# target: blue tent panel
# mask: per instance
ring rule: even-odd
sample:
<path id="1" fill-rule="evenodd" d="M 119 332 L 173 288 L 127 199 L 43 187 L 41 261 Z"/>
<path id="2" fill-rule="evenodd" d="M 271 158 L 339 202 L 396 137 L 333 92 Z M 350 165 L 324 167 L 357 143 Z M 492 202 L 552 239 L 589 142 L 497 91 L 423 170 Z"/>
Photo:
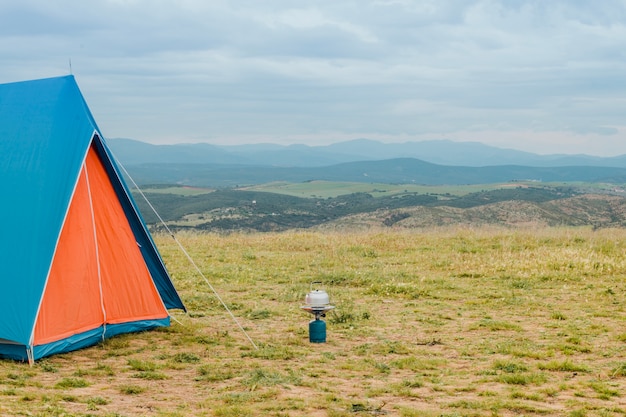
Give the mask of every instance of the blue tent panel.
<path id="1" fill-rule="evenodd" d="M 72 76 L 50 79 L 0 85 L 0 184 L 0 193 L 3 197 L 3 202 L 0 206 L 0 218 L 4 219 L 2 237 L 0 241 L 0 261 L 3 267 L 0 294 L 0 339 L 6 339 L 24 344 L 29 342 L 38 307 L 58 238 L 78 174 L 89 145 L 90 139 L 96 127 Z"/>

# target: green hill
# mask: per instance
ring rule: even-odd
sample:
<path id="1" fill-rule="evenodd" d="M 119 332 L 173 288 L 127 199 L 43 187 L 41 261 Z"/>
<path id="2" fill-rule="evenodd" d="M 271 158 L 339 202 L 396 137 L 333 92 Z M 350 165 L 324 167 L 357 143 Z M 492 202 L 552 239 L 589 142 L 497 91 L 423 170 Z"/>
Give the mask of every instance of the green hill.
<path id="1" fill-rule="evenodd" d="M 426 227 L 450 224 L 519 226 L 524 225 L 619 227 L 626 225 L 626 201 L 622 196 L 612 195 L 606 191 L 602 194 L 597 189 L 592 193 L 581 185 L 534 185 L 511 183 L 485 186 L 480 191 L 470 187 L 465 193 L 458 186 L 452 194 L 447 187 L 432 187 L 429 192 L 394 189 L 347 193 L 328 197 L 307 197 L 248 189 L 191 190 L 181 187 L 144 189 L 145 194 L 169 227 L 175 229 L 191 229 L 220 232 L 229 231 L 282 231 L 296 228 L 335 227 L 340 228 L 350 224 L 360 227 L 374 226 L 387 227 Z M 157 218 L 140 196 L 136 196 L 141 211 L 149 226 L 158 229 Z M 333 184 L 322 184 L 321 187 L 329 188 Z"/>

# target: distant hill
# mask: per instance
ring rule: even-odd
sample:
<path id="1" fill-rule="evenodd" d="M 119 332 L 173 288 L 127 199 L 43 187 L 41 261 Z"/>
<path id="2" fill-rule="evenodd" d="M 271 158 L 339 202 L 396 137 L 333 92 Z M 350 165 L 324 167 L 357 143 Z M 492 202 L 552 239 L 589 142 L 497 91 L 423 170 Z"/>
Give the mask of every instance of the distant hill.
<path id="1" fill-rule="evenodd" d="M 439 185 L 450 184 L 486 184 L 500 182 L 523 181 L 550 182 L 570 182 L 574 181 L 593 182 L 626 183 L 626 168 L 582 166 L 556 167 L 535 167 L 508 165 L 504 166 L 474 167 L 448 166 L 434 164 L 415 159 L 403 158 L 378 161 L 365 161 L 345 163 L 323 167 L 283 167 L 240 165 L 162 163 L 142 164 L 125 166 L 129 173 L 138 184 L 175 184 L 202 187 L 232 187 L 259 184 L 276 181 L 301 182 L 318 180 L 378 183 Z"/>
<path id="2" fill-rule="evenodd" d="M 146 189 L 145 194 L 171 229 L 191 228 L 215 232 L 244 231 L 280 231 L 295 228 L 313 228 L 348 229 L 374 227 L 414 228 L 459 225 L 477 226 L 488 225 L 511 227 L 584 226 L 598 227 L 626 227 L 626 199 L 622 196 L 603 194 L 586 194 L 583 189 L 567 186 L 544 186 L 513 185 L 454 196 L 436 188 L 428 194 L 411 192 L 374 197 L 372 193 L 360 192 L 325 198 L 299 197 L 268 192 L 236 189 L 224 189 L 191 195 L 174 193 L 175 187 Z M 153 229 L 161 229 L 157 218 L 143 199 L 136 196 L 140 210 Z"/>
<path id="3" fill-rule="evenodd" d="M 107 142 L 118 160 L 125 165 L 174 163 L 175 164 L 227 164 L 290 167 L 316 167 L 334 165 L 349 162 L 383 160 L 387 159 L 410 158 L 441 165 L 476 167 L 504 165 L 517 165 L 537 167 L 582 166 L 617 167 L 626 168 L 626 155 L 607 158 L 584 155 L 539 155 L 531 153 L 494 147 L 475 142 L 455 142 L 448 140 L 438 140 L 398 143 L 385 143 L 364 139 L 348 141 L 323 146 L 260 144 L 221 146 L 202 143 L 196 144 L 154 145 L 130 139 L 108 139 Z"/>
<path id="4" fill-rule="evenodd" d="M 489 226 L 514 228 L 577 227 L 608 228 L 620 228 L 626 226 L 626 200 L 622 197 L 603 195 L 593 195 L 589 194 L 547 201 L 508 200 L 468 207 L 418 205 L 404 208 L 366 212 L 343 217 L 315 226 L 319 229 L 348 230 L 368 229 L 374 227 L 392 227 L 398 229 L 430 228 L 451 226 L 462 227 L 480 227 Z"/>
<path id="5" fill-rule="evenodd" d="M 570 181 L 626 183 L 626 157 L 602 158 L 583 155 L 573 156 L 557 155 L 543 156 L 506 149 L 501 149 L 477 143 L 458 143 L 447 141 L 408 142 L 401 144 L 387 144 L 363 139 L 324 146 L 258 144 L 254 145 L 220 146 L 205 144 L 154 145 L 128 139 L 113 139 L 108 141 L 113 153 L 138 184 L 174 184 L 207 187 L 230 187 L 259 184 L 276 181 L 301 182 L 313 180 L 435 185 L 450 184 L 481 184 L 527 180 L 541 182 Z"/>
<path id="6" fill-rule="evenodd" d="M 273 231 L 293 228 L 424 227 L 458 225 L 620 227 L 626 226 L 626 205 L 622 184 L 626 184 L 626 156 L 602 158 L 585 155 L 555 155 L 545 156 L 488 146 L 478 143 L 457 143 L 447 140 L 388 144 L 362 139 L 325 146 L 258 144 L 254 145 L 220 146 L 204 144 L 154 145 L 127 139 L 114 139 L 108 141 L 114 155 L 139 185 L 153 184 L 150 201 L 171 227 L 219 231 Z M 324 182 L 343 182 L 377 184 L 410 184 L 434 186 L 481 184 L 480 191 L 458 196 L 433 190 L 417 193 L 406 188 L 401 194 L 384 196 L 374 192 L 354 192 L 333 197 L 304 198 L 242 188 L 246 186 L 277 182 L 313 184 L 317 180 Z M 189 190 L 188 186 L 217 189 L 198 193 L 171 194 L 167 184 L 179 185 L 178 189 Z M 153 228 L 159 228 L 149 206 L 137 197 L 142 214 Z M 489 190 L 484 184 L 499 184 L 497 190 Z M 603 187 L 593 187 L 590 183 L 605 183 Z"/>

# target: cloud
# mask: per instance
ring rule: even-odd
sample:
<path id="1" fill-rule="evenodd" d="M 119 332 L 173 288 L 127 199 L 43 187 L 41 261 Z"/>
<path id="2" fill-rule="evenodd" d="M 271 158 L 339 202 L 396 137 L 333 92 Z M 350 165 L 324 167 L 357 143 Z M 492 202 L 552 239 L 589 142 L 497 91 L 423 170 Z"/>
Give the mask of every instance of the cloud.
<path id="1" fill-rule="evenodd" d="M 626 50 L 626 4 L 622 1 L 542 0 L 304 1 L 270 0 L 266 1 L 132 0 L 57 1 L 25 0 L 18 2 L 0 1 L 3 24 L 0 28 L 0 53 L 3 57 L 0 78 L 1 82 L 66 74 L 70 64 L 103 131 L 110 136 L 122 136 L 157 142 L 192 141 L 293 140 L 301 138 L 322 143 L 333 137 L 350 138 L 352 134 L 391 141 L 442 136 L 460 140 L 470 137 L 501 144 L 494 132 L 501 132 L 515 148 L 515 131 L 537 139 L 524 141 L 538 152 L 548 148 L 547 139 L 562 146 L 567 137 L 571 137 L 571 153 L 617 152 L 626 153 L 624 136 Z M 586 136 L 595 138 L 595 143 L 577 139 Z"/>

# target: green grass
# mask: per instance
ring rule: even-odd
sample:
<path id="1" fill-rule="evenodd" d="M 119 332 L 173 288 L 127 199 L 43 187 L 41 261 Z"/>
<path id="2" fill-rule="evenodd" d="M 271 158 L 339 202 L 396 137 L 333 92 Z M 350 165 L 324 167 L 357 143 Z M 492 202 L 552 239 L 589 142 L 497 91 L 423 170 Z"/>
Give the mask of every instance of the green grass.
<path id="1" fill-rule="evenodd" d="M 89 382 L 82 378 L 64 378 L 55 384 L 55 387 L 60 389 L 83 388 L 89 386 Z"/>
<path id="2" fill-rule="evenodd" d="M 255 349 L 168 236 L 154 236 L 190 314 L 175 312 L 171 327 L 143 333 L 117 336 L 94 347 L 41 360 L 34 366 L 0 359 L 0 415 L 115 416 L 301 416 L 310 415 L 343 416 L 387 415 L 408 416 L 474 416 L 545 415 L 624 416 L 626 384 L 626 282 L 626 230 L 554 229 L 529 230 L 461 228 L 413 231 L 372 230 L 358 233 L 304 232 L 229 235 L 182 233 L 177 235 L 259 348 Z M 320 281 L 336 308 L 327 315 L 327 344 L 311 344 L 308 340 L 308 323 L 313 317 L 300 309 L 312 281 Z"/>
<path id="3" fill-rule="evenodd" d="M 547 363 L 542 363 L 538 364 L 538 368 L 542 370 L 554 371 L 567 372 L 589 372 L 588 366 L 581 364 L 576 364 L 567 359 L 563 361 L 551 361 Z"/>
<path id="4" fill-rule="evenodd" d="M 415 184 L 395 184 L 340 182 L 315 181 L 297 183 L 283 182 L 275 182 L 245 187 L 241 189 L 269 192 L 299 197 L 322 198 L 331 198 L 354 193 L 368 193 L 374 197 L 395 196 L 412 193 L 460 196 L 474 192 L 496 190 L 508 185 L 496 184 L 464 185 L 460 186 L 454 185 L 447 185 L 431 186 Z"/>
<path id="5" fill-rule="evenodd" d="M 119 387 L 119 391 L 123 394 L 128 395 L 136 395 L 144 393 L 146 390 L 145 388 L 140 386 L 134 385 L 122 385 Z"/>
<path id="6" fill-rule="evenodd" d="M 142 192 L 146 193 L 157 194 L 172 194 L 184 196 L 192 196 L 196 195 L 207 194 L 212 192 L 215 190 L 208 188 L 185 186 L 167 186 L 150 186 L 142 187 Z"/>

